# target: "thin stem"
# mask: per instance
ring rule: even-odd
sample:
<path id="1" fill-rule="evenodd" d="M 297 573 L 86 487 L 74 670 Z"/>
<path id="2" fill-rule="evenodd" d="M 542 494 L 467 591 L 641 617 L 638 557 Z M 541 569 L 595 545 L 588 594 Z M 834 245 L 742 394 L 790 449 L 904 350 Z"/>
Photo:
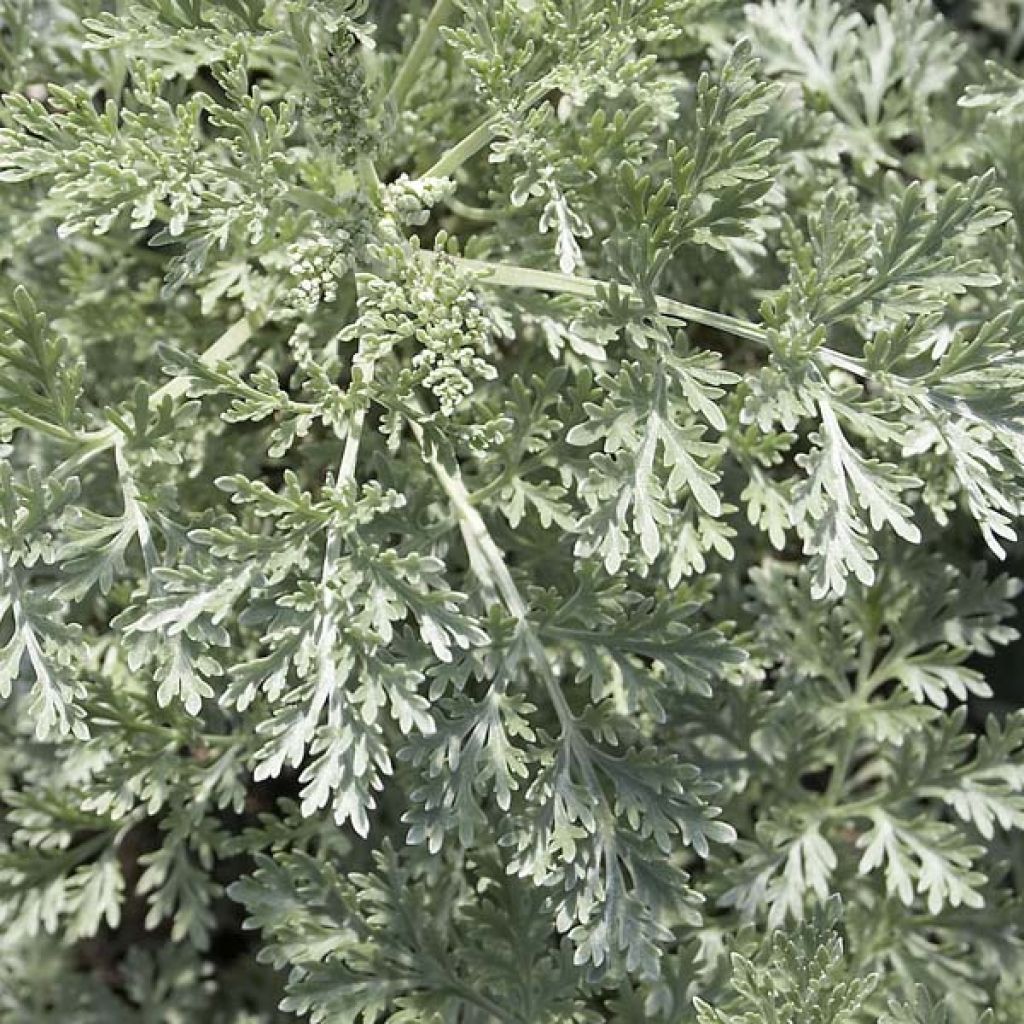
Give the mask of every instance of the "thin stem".
<path id="1" fill-rule="evenodd" d="M 124 514 L 133 524 L 143 557 L 147 575 L 151 575 L 159 563 L 159 557 L 152 536 L 148 520 L 141 505 L 138 486 L 124 451 L 123 437 L 115 441 L 115 461 L 121 486 Z"/>
<path id="2" fill-rule="evenodd" d="M 284 196 L 297 206 L 304 209 L 312 209 L 330 219 L 338 219 L 344 215 L 344 207 L 335 199 L 325 194 L 303 186 L 290 186 Z"/>
<path id="3" fill-rule="evenodd" d="M 874 669 L 864 684 L 863 691 L 865 699 L 873 694 L 875 690 L 893 678 L 893 669 L 913 651 L 913 645 L 904 645 L 891 650 Z"/>
<path id="4" fill-rule="evenodd" d="M 872 811 L 877 809 L 879 804 L 877 796 L 873 796 L 863 799 L 829 806 L 819 811 L 819 820 L 824 821 L 844 821 L 854 817 L 869 816 Z"/>
<path id="5" fill-rule="evenodd" d="M 879 277 L 870 281 L 847 298 L 837 303 L 822 315 L 821 320 L 826 323 L 830 324 L 843 317 L 870 299 L 889 283 L 889 277 Z"/>
<path id="6" fill-rule="evenodd" d="M 223 333 L 199 358 L 199 362 L 206 366 L 212 367 L 230 358 L 244 348 L 254 332 L 262 323 L 262 319 L 242 317 Z M 151 399 L 151 404 L 158 405 L 166 398 L 176 399 L 181 397 L 187 392 L 190 378 L 187 373 L 175 377 L 155 391 Z"/>
<path id="7" fill-rule="evenodd" d="M 66 459 L 57 465 L 50 475 L 55 479 L 60 480 L 74 475 L 95 458 L 112 447 L 116 439 L 116 432 L 114 428 L 108 428 L 102 431 L 95 432 L 88 443 L 84 445 L 76 454 Z"/>
<path id="8" fill-rule="evenodd" d="M 839 752 L 837 756 L 825 794 L 826 803 L 830 806 L 834 806 L 839 803 L 848 778 L 850 767 L 856 750 L 856 746 L 859 735 L 856 729 L 848 727 L 845 731 Z"/>
<path id="9" fill-rule="evenodd" d="M 462 140 L 450 149 L 431 167 L 419 177 L 425 178 L 450 176 L 490 142 L 496 135 L 507 114 L 502 114 L 488 116 Z M 540 100 L 551 89 L 548 84 L 542 82 L 536 84 L 528 91 L 515 109 L 515 114 L 524 111 Z"/>
<path id="10" fill-rule="evenodd" d="M 334 651 L 337 634 L 337 622 L 334 615 L 335 594 L 330 585 L 341 553 L 341 547 L 346 531 L 332 520 L 327 527 L 324 556 L 321 567 L 320 589 L 321 593 L 321 609 L 319 627 L 317 631 L 318 673 L 317 691 L 308 718 L 318 717 L 324 700 L 330 700 L 333 714 L 335 691 L 329 687 L 333 676 Z M 335 484 L 348 490 L 350 486 L 354 489 L 356 465 L 366 416 L 367 402 L 362 400 L 352 412 Z M 375 360 L 367 359 L 361 377 L 366 386 L 373 380 Z"/>
<path id="11" fill-rule="evenodd" d="M 353 412 L 340 465 L 337 483 L 347 485 L 354 482 L 355 466 L 364 426 L 368 403 L 363 401 Z M 374 361 L 368 360 L 362 375 L 362 383 L 367 386 L 371 385 L 373 379 L 376 365 Z"/>
<path id="12" fill-rule="evenodd" d="M 81 440 L 82 436 L 58 425 L 39 418 L 28 412 L 14 408 L 5 408 L 4 415 L 18 423 L 25 428 L 37 431 L 64 443 L 75 443 Z"/>
<path id="13" fill-rule="evenodd" d="M 521 288 L 580 296 L 586 298 L 597 298 L 600 290 L 611 287 L 609 282 L 513 265 L 445 255 L 458 266 L 481 276 L 485 283 L 499 287 Z M 665 316 L 689 323 L 697 323 L 770 348 L 768 333 L 763 327 L 745 320 L 660 296 L 656 296 L 657 309 Z M 868 370 L 858 359 L 822 346 L 815 353 L 827 363 L 862 379 L 871 377 Z M 914 388 L 913 382 L 890 374 L 887 379 L 898 386 Z M 635 289 L 626 284 L 617 284 L 618 291 L 625 296 L 636 295 Z M 424 250 L 423 257 L 434 258 L 433 253 Z"/>
<path id="14" fill-rule="evenodd" d="M 502 490 L 514 477 L 511 467 L 504 470 L 496 477 L 489 482 L 470 493 L 469 499 L 473 505 L 479 504 Z"/>
<path id="15" fill-rule="evenodd" d="M 551 91 L 552 85 L 538 67 L 533 75 L 534 83 L 512 110 L 491 115 L 458 144 L 442 156 L 434 166 L 424 173 L 423 177 L 441 177 L 450 175 L 487 144 L 500 128 L 502 122 L 511 114 L 518 114 L 527 110 Z M 599 36 L 586 45 L 579 55 L 581 58 L 591 54 L 598 55 L 605 41 Z M 527 75 L 531 72 L 529 64 L 524 70 Z"/>
<path id="16" fill-rule="evenodd" d="M 600 280 L 517 266 L 461 257 L 447 257 L 454 260 L 457 266 L 482 277 L 486 284 L 502 287 L 520 288 L 575 295 L 586 298 L 597 298 L 600 291 L 609 287 L 608 283 Z M 763 328 L 748 321 L 662 297 L 657 297 L 658 310 L 669 316 L 715 328 L 727 333 L 768 346 L 768 336 Z M 618 285 L 619 292 L 627 296 L 633 296 L 636 290 L 627 285 Z"/>
<path id="17" fill-rule="evenodd" d="M 503 1024 L 522 1024 L 522 1018 L 517 1014 L 505 1008 L 484 994 L 477 991 L 449 971 L 445 975 L 443 982 L 448 987 L 465 1002 L 475 1006 Z"/>
<path id="18" fill-rule="evenodd" d="M 231 357 L 243 349 L 256 329 L 262 324 L 262 319 L 243 317 L 226 330 L 198 359 L 203 365 L 212 366 Z M 115 444 L 119 431 L 113 425 L 80 437 L 83 449 L 60 464 L 54 469 L 53 476 L 59 479 L 72 474 Z M 186 373 L 172 379 L 156 390 L 150 398 L 151 405 L 157 406 L 168 398 L 173 400 L 182 397 L 187 391 L 190 378 Z"/>
<path id="19" fill-rule="evenodd" d="M 503 554 L 491 535 L 482 517 L 474 505 L 457 469 L 450 473 L 433 450 L 428 450 L 420 426 L 411 420 L 412 428 L 421 444 L 427 461 L 451 503 L 476 570 L 486 587 L 494 589 L 516 621 L 557 715 L 564 736 L 571 738 L 576 730 L 575 718 L 550 665 L 546 652 L 528 616 L 528 607 L 509 571 Z"/>
<path id="20" fill-rule="evenodd" d="M 453 196 L 445 200 L 447 207 L 455 214 L 464 220 L 479 223 L 492 223 L 500 219 L 500 212 L 494 209 L 470 205 Z"/>
<path id="21" fill-rule="evenodd" d="M 360 181 L 372 199 L 376 202 L 380 199 L 381 182 L 375 166 L 369 156 L 363 154 L 356 159 L 356 170 Z"/>
<path id="22" fill-rule="evenodd" d="M 448 177 L 489 143 L 494 135 L 497 124 L 494 118 L 488 117 L 456 145 L 450 149 L 433 165 L 419 177 L 428 178 Z"/>
<path id="23" fill-rule="evenodd" d="M 415 82 L 421 67 L 434 48 L 441 26 L 446 22 L 454 7 L 454 0 L 436 0 L 434 7 L 423 24 L 413 45 L 403 62 L 388 92 L 388 99 L 399 109 L 403 106 L 408 94 Z"/>
<path id="24" fill-rule="evenodd" d="M 826 803 L 830 806 L 836 806 L 840 801 L 847 784 L 860 733 L 856 721 L 845 724 L 840 749 L 825 794 Z M 878 648 L 878 625 L 877 616 L 872 615 L 870 632 L 864 637 L 861 646 L 855 686 L 850 698 L 855 707 L 860 707 L 867 699 L 865 695 L 871 681 L 873 668 Z M 871 611 L 875 610 L 872 604 Z"/>

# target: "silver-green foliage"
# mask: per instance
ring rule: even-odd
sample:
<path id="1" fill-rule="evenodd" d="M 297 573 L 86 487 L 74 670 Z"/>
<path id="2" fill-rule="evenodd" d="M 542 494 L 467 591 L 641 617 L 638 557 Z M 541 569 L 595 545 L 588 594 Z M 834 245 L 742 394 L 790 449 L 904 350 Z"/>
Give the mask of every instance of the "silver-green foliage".
<path id="1" fill-rule="evenodd" d="M 0 1015 L 5 1021 L 270 1022 L 294 1013 L 314 1022 L 813 1024 L 1002 1024 L 1024 1016 L 1020 858 L 1024 812 L 1024 717 L 996 704 L 978 661 L 1012 642 L 1017 581 L 984 566 L 1014 553 L 1024 498 L 1024 93 L 1011 5 L 956 26 L 921 0 L 878 6 L 787 0 L 748 5 L 684 0 L 438 0 L 433 6 L 349 0 L 0 0 L 0 933 Z"/>

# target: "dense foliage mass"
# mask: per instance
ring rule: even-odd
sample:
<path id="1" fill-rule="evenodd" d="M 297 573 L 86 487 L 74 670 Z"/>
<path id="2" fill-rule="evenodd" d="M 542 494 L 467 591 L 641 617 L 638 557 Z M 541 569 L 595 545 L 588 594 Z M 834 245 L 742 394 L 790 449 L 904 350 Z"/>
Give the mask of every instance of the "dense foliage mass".
<path id="1" fill-rule="evenodd" d="M 7 1024 L 255 1024 L 299 1018 L 325 1024 L 634 1024 L 1017 1024 L 1024 1019 L 1024 716 L 992 699 L 983 659 L 1012 643 L 1017 582 L 997 565 L 1015 547 L 1024 491 L 1024 15 L 1021 0 L 984 0 L 940 12 L 921 0 L 867 6 L 843 0 L 436 0 L 0 0 L 0 1019 Z"/>

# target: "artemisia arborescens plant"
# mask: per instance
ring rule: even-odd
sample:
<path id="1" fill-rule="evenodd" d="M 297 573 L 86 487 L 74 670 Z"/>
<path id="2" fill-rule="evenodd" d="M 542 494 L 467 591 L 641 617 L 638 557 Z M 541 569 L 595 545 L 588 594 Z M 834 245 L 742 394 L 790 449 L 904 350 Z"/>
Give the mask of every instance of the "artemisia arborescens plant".
<path id="1" fill-rule="evenodd" d="M 1018 1024 L 1024 1016 L 1020 830 L 1024 823 L 1024 717 L 993 700 L 983 658 L 1011 643 L 1018 583 L 998 566 L 1016 547 L 1024 493 L 1024 11 L 1017 0 L 933 8 L 925 1 L 517 0 L 0 0 L 0 1019 L 11 1024 L 252 1024 L 298 1018 L 322 1024 Z"/>

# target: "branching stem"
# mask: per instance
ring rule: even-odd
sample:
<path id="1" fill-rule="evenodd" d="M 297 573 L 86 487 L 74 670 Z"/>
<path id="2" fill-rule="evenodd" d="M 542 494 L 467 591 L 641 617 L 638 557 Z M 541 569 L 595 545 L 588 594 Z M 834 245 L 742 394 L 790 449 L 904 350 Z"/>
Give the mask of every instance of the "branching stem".
<path id="1" fill-rule="evenodd" d="M 529 618 L 527 605 L 509 571 L 503 554 L 491 535 L 462 480 L 458 470 L 449 471 L 426 442 L 421 428 L 413 422 L 412 427 L 420 442 L 429 465 L 451 504 L 476 570 L 484 576 L 483 583 L 495 591 L 516 621 L 554 708 L 564 735 L 571 736 L 576 730 L 575 717 L 553 672 L 546 652 Z"/>
<path id="2" fill-rule="evenodd" d="M 337 622 L 334 613 L 335 594 L 330 585 L 341 553 L 341 546 L 346 531 L 333 520 L 327 526 L 324 555 L 321 568 L 320 589 L 321 610 L 317 636 L 318 668 L 318 684 L 315 698 L 306 719 L 312 721 L 319 717 L 323 702 L 330 701 L 333 708 L 336 692 L 333 684 Z M 356 467 L 368 403 L 363 399 L 352 411 L 335 485 L 354 493 Z M 360 382 L 368 385 L 373 378 L 376 363 L 372 358 L 363 363 Z"/>
<path id="3" fill-rule="evenodd" d="M 552 668 L 548 655 L 535 627 L 529 618 L 528 607 L 509 571 L 503 554 L 474 505 L 457 469 L 450 473 L 424 439 L 423 431 L 415 421 L 410 421 L 410 425 L 439 484 L 449 499 L 458 522 L 474 568 L 486 588 L 496 591 L 512 616 L 516 619 L 519 632 L 525 643 L 532 662 L 544 686 L 561 728 L 560 739 L 569 758 L 575 759 L 590 790 L 601 809 L 601 815 L 606 822 L 614 820 L 614 814 L 605 796 L 592 761 L 590 744 L 580 731 L 578 724 Z"/>
<path id="4" fill-rule="evenodd" d="M 446 256 L 460 268 L 478 276 L 488 285 L 574 295 L 594 300 L 611 285 L 601 280 L 483 260 Z M 712 327 L 727 333 L 768 346 L 768 337 L 764 328 L 744 320 L 659 296 L 657 302 L 659 311 L 667 316 Z M 617 287 L 620 294 L 630 297 L 636 293 L 634 288 L 620 283 Z"/>
<path id="5" fill-rule="evenodd" d="M 860 738 L 860 729 L 855 719 L 845 725 L 840 746 L 825 795 L 826 803 L 833 808 L 840 803 L 846 789 L 858 742 Z M 878 648 L 878 621 L 873 619 L 871 631 L 862 639 L 856 682 L 850 697 L 850 701 L 856 708 L 866 703 L 872 680 L 872 672 Z"/>
<path id="6" fill-rule="evenodd" d="M 224 332 L 200 357 L 199 362 L 211 367 L 230 358 L 242 350 L 263 322 L 263 318 L 251 317 L 242 317 Z M 112 447 L 116 442 L 119 432 L 116 427 L 111 426 L 81 436 L 82 449 L 56 467 L 53 474 L 58 480 L 71 475 L 98 455 Z M 186 373 L 173 378 L 155 391 L 149 400 L 152 407 L 158 406 L 166 399 L 174 400 L 183 396 L 187 392 L 190 378 Z"/>
<path id="7" fill-rule="evenodd" d="M 595 300 L 602 291 L 611 287 L 610 282 L 497 262 L 444 255 L 460 268 L 476 274 L 488 285 L 574 295 Z M 764 327 L 746 320 L 660 296 L 656 296 L 657 310 L 668 318 L 687 323 L 697 323 L 752 342 L 766 348 L 771 347 L 768 331 Z M 872 372 L 861 360 L 822 345 L 812 354 L 827 364 L 863 380 L 874 379 Z M 917 393 L 926 392 L 932 401 L 945 406 L 950 404 L 940 395 L 912 380 L 895 374 L 885 374 L 884 382 L 899 390 Z M 963 405 L 951 410 L 968 419 L 977 420 L 977 415 Z M 635 289 L 625 284 L 616 284 L 619 293 L 628 297 L 635 295 Z M 435 258 L 433 253 L 423 251 L 424 258 Z"/>
<path id="8" fill-rule="evenodd" d="M 452 175 L 491 141 L 498 133 L 506 114 L 490 115 L 478 124 L 468 135 L 442 155 L 438 161 L 421 175 L 422 178 L 447 177 Z M 528 90 L 519 104 L 515 109 L 517 113 L 527 110 L 551 90 L 547 83 L 538 83 Z"/>

